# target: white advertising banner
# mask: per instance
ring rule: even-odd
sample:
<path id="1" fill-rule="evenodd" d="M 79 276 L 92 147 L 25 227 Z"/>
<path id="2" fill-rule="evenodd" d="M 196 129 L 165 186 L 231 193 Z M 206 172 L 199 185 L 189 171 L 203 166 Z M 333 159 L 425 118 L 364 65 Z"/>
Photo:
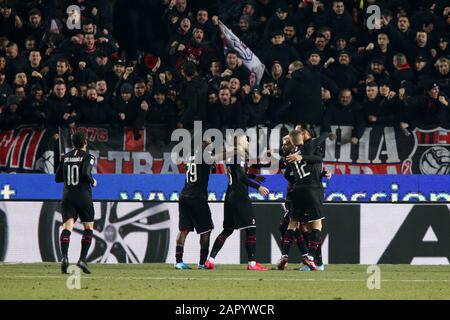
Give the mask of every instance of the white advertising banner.
<path id="1" fill-rule="evenodd" d="M 449 264 L 450 252 L 450 211 L 448 205 L 438 204 L 429 205 L 393 204 L 326 204 L 325 209 L 323 255 L 325 263 L 339 263 L 374 264 L 380 263 L 429 264 Z M 107 263 L 138 263 L 162 262 L 173 263 L 175 259 L 175 241 L 178 230 L 178 203 L 106 202 L 95 202 L 96 219 L 94 237 L 88 258 L 90 262 Z M 12 263 L 25 262 L 60 261 L 59 236 L 62 225 L 59 202 L 0 202 L 0 261 Z M 261 203 L 254 205 L 257 227 L 257 259 L 264 263 L 275 263 L 280 256 L 279 239 L 279 222 L 283 215 L 283 206 L 279 203 Z M 228 239 L 217 258 L 217 263 L 230 264 L 244 263 L 246 258 L 244 240 L 240 231 L 235 231 Z M 184 259 L 186 263 L 197 263 L 199 256 L 199 236 L 192 232 L 186 240 Z M 215 226 L 211 238 L 211 245 L 218 234 L 222 231 L 223 211 L 223 203 L 210 203 Z M 70 261 L 76 261 L 79 255 L 82 226 L 77 224 L 71 236 Z M 299 261 L 299 254 L 294 246 L 291 250 L 291 261 Z"/>

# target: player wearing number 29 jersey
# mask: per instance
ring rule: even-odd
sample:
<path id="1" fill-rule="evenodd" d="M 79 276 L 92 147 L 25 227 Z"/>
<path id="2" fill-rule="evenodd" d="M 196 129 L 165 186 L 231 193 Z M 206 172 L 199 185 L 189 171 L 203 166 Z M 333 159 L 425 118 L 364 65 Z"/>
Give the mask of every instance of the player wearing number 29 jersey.
<path id="1" fill-rule="evenodd" d="M 190 157 L 186 166 L 186 174 L 185 183 L 180 195 L 179 206 L 180 211 L 179 228 L 180 230 L 191 231 L 196 230 L 198 234 L 201 234 L 212 230 L 213 226 L 210 209 L 208 205 L 208 194 L 207 190 L 208 186 L 209 176 L 211 170 L 211 166 L 203 161 L 200 163 L 195 163 L 195 157 Z"/>
<path id="2" fill-rule="evenodd" d="M 186 172 L 185 183 L 180 195 L 179 204 L 179 232 L 177 237 L 175 258 L 176 258 L 175 268 L 180 269 L 190 269 L 190 267 L 183 262 L 184 243 L 188 233 L 195 230 L 200 236 L 200 260 L 197 268 L 203 268 L 209 252 L 209 244 L 211 231 L 214 227 L 208 202 L 208 187 L 209 175 L 211 170 L 211 166 L 203 161 L 197 161 L 203 159 L 195 159 L 202 156 L 202 152 L 198 152 L 195 156 L 190 157 L 186 165 Z M 203 146 L 206 147 L 206 141 Z"/>

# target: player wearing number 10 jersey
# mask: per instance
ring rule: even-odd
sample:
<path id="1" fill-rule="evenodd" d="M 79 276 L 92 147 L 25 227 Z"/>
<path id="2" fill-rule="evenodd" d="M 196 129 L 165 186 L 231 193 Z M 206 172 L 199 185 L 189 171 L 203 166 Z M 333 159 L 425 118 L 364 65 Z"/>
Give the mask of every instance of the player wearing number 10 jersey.
<path id="1" fill-rule="evenodd" d="M 62 260 L 61 269 L 62 273 L 67 273 L 68 263 L 68 252 L 71 234 L 75 222 L 79 218 L 84 227 L 83 235 L 81 241 L 81 253 L 77 266 L 81 268 L 85 273 L 91 273 L 86 262 L 87 254 L 90 247 L 93 235 L 94 217 L 95 216 L 92 198 L 92 186 L 96 187 L 96 181 L 92 176 L 91 172 L 96 158 L 87 152 L 87 138 L 82 132 L 78 132 L 72 135 L 72 141 L 75 149 L 67 153 L 62 157 L 61 162 L 56 172 L 55 180 L 57 183 L 64 182 L 64 188 L 61 206 L 63 221 L 63 229 L 60 236 L 60 243 L 62 255 Z"/>
<path id="2" fill-rule="evenodd" d="M 188 233 L 195 230 L 200 236 L 200 260 L 198 266 L 199 269 L 205 269 L 204 265 L 208 255 L 210 238 L 211 231 L 214 227 L 208 202 L 208 190 L 207 190 L 211 166 L 201 159 L 202 155 L 201 150 L 194 155 L 190 157 L 186 165 L 186 174 L 185 183 L 180 195 L 179 204 L 179 231 L 176 242 L 176 251 L 175 255 L 176 259 L 175 268 L 180 269 L 191 269 L 188 265 L 183 262 L 184 243 Z M 208 145 L 208 142 L 203 142 L 203 149 Z"/>

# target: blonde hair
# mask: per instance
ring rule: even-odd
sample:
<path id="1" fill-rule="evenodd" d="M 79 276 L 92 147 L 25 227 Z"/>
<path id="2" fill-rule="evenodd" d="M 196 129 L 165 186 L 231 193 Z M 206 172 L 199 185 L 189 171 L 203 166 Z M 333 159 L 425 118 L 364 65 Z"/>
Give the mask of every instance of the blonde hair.
<path id="1" fill-rule="evenodd" d="M 434 68 L 438 68 L 440 64 L 445 63 L 447 63 L 450 67 L 450 60 L 444 57 L 440 57 L 442 58 L 439 58 L 436 62 L 434 66 L 436 67 Z"/>

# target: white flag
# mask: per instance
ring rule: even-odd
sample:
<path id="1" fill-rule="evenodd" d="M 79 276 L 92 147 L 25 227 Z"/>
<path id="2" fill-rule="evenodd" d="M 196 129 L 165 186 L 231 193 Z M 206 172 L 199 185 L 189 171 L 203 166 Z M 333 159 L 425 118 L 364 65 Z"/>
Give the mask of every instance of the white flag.
<path id="1" fill-rule="evenodd" d="M 219 20 L 219 26 L 225 37 L 227 47 L 237 52 L 242 60 L 244 65 L 256 78 L 256 84 L 260 85 L 259 84 L 263 76 L 265 69 L 265 67 L 260 60 L 240 39 L 225 25 Z"/>

